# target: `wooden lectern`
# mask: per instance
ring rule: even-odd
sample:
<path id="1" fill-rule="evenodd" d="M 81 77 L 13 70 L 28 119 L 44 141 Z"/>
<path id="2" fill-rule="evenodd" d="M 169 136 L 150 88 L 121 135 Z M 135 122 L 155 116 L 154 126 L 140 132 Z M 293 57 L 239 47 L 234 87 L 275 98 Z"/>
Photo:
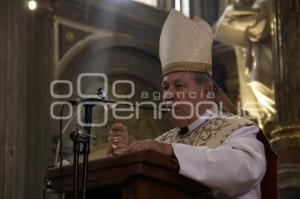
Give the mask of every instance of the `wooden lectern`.
<path id="1" fill-rule="evenodd" d="M 140 152 L 109 157 L 103 159 L 95 160 L 89 162 L 87 187 L 88 191 L 87 196 L 88 199 L 96 199 L 100 198 L 111 199 L 179 199 L 188 199 L 195 198 L 199 199 L 204 198 L 209 189 L 198 183 L 178 174 L 178 163 L 169 157 L 150 151 L 142 151 Z M 63 174 L 62 178 L 63 182 L 63 192 L 65 193 L 66 199 L 72 199 L 73 181 L 73 165 L 63 166 Z M 53 190 L 58 191 L 60 182 L 59 170 L 58 168 L 48 169 L 48 176 L 51 180 Z M 81 164 L 78 170 L 82 170 Z"/>

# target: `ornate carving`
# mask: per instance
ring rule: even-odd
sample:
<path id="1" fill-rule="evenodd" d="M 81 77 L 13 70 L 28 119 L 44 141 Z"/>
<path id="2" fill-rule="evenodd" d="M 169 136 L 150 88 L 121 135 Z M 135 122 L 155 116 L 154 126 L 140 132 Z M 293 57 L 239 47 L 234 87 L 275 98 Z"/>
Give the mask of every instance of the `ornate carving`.
<path id="1" fill-rule="evenodd" d="M 222 42 L 235 46 L 238 63 L 241 99 L 243 109 L 247 111 L 252 116 L 257 117 L 260 124 L 264 124 L 274 119 L 276 111 L 275 108 L 273 82 L 272 64 L 270 32 L 271 1 L 262 1 L 258 4 L 253 4 L 254 0 L 244 0 L 242 1 L 237 1 L 232 5 L 227 6 L 223 15 L 218 22 L 216 28 L 216 38 Z"/>

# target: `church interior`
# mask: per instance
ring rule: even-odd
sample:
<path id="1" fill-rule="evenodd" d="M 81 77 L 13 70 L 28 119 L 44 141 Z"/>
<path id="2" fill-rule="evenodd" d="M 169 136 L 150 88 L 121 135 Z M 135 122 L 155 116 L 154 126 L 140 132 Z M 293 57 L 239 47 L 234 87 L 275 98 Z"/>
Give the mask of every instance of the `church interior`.
<path id="1" fill-rule="evenodd" d="M 159 54 L 159 40 L 163 24 L 171 9 L 176 9 L 188 17 L 200 16 L 213 27 L 214 37 L 212 62 L 214 79 L 240 113 L 256 122 L 265 134 L 278 157 L 278 191 L 280 199 L 300 199 L 300 96 L 297 91 L 300 87 L 300 0 L 2 0 L 0 15 L 0 52 L 0 88 L 3 92 L 0 98 L 0 163 L 0 198 L 7 199 L 43 198 L 43 187 L 48 168 L 56 164 L 59 155 L 60 129 L 63 133 L 61 142 L 64 160 L 67 164 L 73 161 L 73 153 L 72 142 L 69 137 L 70 132 L 80 127 L 73 114 L 77 109 L 71 106 L 65 111 L 62 130 L 59 118 L 61 107 L 67 100 L 78 99 L 83 96 L 93 96 L 100 87 L 106 100 L 119 100 L 118 95 L 132 102 L 150 102 L 156 105 L 161 101 L 161 87 L 162 75 Z M 107 133 L 114 122 L 125 122 L 134 140 L 154 138 L 173 126 L 163 115 L 158 119 L 154 117 L 154 111 L 140 110 L 139 117 L 115 120 L 110 110 L 111 105 L 106 105 L 94 110 L 93 119 L 99 125 L 91 129 L 91 144 L 90 161 L 105 156 Z M 57 199 L 56 193 L 46 193 L 47 198 Z M 81 111 L 76 117 L 82 116 Z"/>

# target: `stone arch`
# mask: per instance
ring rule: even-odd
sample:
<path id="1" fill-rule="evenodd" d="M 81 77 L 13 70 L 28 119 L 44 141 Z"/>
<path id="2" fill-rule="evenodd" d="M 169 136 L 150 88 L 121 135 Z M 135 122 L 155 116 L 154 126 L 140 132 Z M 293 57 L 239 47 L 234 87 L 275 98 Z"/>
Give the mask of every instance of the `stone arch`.
<path id="1" fill-rule="evenodd" d="M 136 39 L 134 39 L 125 35 L 104 35 L 93 34 L 78 43 L 66 53 L 59 63 L 55 75 L 56 79 L 67 79 L 71 80 L 81 72 L 97 72 L 104 73 L 108 75 L 113 75 L 124 74 L 138 78 L 145 82 L 154 88 L 158 89 L 160 87 L 161 75 L 160 62 L 158 58 L 156 45 L 143 44 Z"/>

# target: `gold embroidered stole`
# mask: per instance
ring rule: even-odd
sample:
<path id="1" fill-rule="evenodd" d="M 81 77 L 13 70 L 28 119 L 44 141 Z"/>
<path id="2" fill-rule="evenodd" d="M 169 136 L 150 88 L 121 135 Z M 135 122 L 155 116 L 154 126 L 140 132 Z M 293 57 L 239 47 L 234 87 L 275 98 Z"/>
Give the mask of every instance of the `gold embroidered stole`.
<path id="1" fill-rule="evenodd" d="M 182 136 L 178 134 L 180 129 L 176 128 L 172 129 L 156 138 L 155 140 L 161 142 L 170 144 L 171 143 L 180 143 L 195 146 L 206 146 L 210 148 L 215 148 L 223 144 L 226 138 L 230 136 L 234 131 L 242 127 L 247 126 L 254 125 L 255 123 L 251 121 L 241 117 L 234 115 L 226 115 L 222 116 L 219 116 L 209 119 L 194 130 Z"/>

